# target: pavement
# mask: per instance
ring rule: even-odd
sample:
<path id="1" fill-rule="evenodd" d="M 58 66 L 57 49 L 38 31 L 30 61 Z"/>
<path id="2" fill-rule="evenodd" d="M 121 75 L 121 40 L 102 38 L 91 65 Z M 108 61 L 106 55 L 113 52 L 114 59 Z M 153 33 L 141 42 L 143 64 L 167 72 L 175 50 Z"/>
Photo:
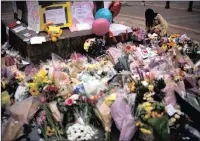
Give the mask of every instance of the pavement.
<path id="1" fill-rule="evenodd" d="M 145 20 L 144 16 L 145 12 L 146 9 L 150 8 L 154 9 L 154 11 L 160 14 L 165 18 L 169 25 L 169 33 L 176 33 L 183 34 L 185 33 L 190 37 L 195 40 L 200 41 L 200 2 L 196 1 L 193 4 L 193 12 L 189 12 L 187 11 L 188 5 L 189 2 L 184 2 L 174 1 L 170 2 L 170 9 L 165 9 L 165 2 L 161 1 L 156 2 L 148 1 L 145 2 L 145 6 L 140 3 L 142 2 L 138 2 L 134 1 L 135 2 L 123 2 L 121 8 L 120 14 L 113 20 L 118 22 L 122 21 L 125 22 L 127 25 L 135 27 L 145 28 Z"/>

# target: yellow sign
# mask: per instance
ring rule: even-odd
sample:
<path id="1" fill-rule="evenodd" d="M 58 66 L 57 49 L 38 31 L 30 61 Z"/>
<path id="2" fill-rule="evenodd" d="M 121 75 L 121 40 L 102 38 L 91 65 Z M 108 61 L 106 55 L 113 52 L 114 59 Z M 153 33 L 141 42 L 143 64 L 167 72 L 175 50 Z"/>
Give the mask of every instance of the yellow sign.
<path id="1" fill-rule="evenodd" d="M 60 29 L 60 27 L 53 26 L 49 26 L 49 31 L 53 33 L 59 33 Z"/>

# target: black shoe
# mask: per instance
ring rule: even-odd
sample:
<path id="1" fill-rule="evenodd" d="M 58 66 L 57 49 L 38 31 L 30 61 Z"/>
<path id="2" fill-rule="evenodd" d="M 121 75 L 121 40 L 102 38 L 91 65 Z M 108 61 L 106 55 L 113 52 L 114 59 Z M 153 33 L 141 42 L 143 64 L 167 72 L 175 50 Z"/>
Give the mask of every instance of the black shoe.
<path id="1" fill-rule="evenodd" d="M 189 12 L 190 12 L 194 11 L 191 9 L 186 10 Z"/>
<path id="2" fill-rule="evenodd" d="M 165 9 L 170 9 L 170 7 L 169 6 L 165 6 Z"/>

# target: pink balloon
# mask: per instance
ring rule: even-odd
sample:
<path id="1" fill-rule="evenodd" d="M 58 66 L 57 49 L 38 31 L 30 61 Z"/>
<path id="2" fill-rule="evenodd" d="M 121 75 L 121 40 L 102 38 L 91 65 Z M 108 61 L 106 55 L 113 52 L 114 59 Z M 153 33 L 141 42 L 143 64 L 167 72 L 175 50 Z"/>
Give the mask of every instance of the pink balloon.
<path id="1" fill-rule="evenodd" d="M 92 27 L 92 29 L 93 33 L 99 36 L 103 36 L 104 35 L 109 31 L 110 24 L 107 20 L 103 18 L 98 18 L 100 19 L 96 19 L 93 24 Z"/>

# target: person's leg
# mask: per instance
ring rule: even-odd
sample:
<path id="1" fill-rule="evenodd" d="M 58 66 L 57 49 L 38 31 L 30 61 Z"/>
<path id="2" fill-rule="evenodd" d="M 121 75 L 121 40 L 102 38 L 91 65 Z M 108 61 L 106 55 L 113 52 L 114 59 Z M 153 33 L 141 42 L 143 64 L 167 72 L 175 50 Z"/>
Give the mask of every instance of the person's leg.
<path id="1" fill-rule="evenodd" d="M 166 5 L 165 8 L 168 9 L 170 8 L 170 1 L 166 1 Z"/>
<path id="2" fill-rule="evenodd" d="M 187 10 L 188 12 L 192 12 L 193 10 L 192 11 L 193 1 L 189 1 L 189 6 Z"/>

